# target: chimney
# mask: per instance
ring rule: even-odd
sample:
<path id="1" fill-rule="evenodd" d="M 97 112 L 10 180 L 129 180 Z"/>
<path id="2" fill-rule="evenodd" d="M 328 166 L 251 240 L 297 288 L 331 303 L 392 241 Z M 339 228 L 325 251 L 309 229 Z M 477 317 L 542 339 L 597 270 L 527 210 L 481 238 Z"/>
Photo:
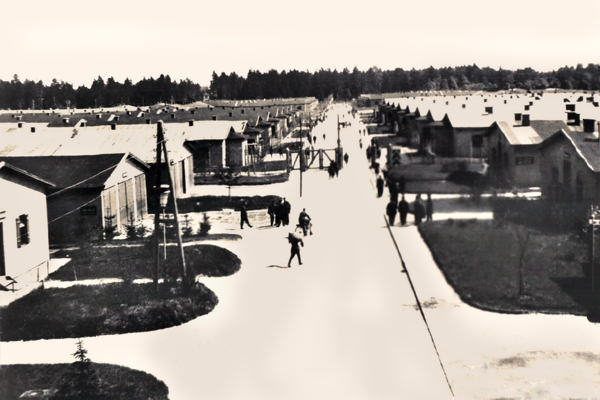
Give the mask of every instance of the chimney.
<path id="1" fill-rule="evenodd" d="M 530 109 L 530 105 L 524 105 L 524 109 L 525 111 L 529 111 Z"/>
<path id="2" fill-rule="evenodd" d="M 111 130 L 116 130 L 116 123 L 112 123 L 110 124 Z"/>
<path id="3" fill-rule="evenodd" d="M 36 130 L 35 126 L 31 126 L 33 127 L 30 127 L 30 131 L 31 133 L 35 133 L 36 131 Z"/>
<path id="4" fill-rule="evenodd" d="M 575 112 L 569 112 L 567 115 L 568 122 L 566 123 L 569 125 L 575 126 L 579 126 L 580 124 L 580 114 Z"/>
<path id="5" fill-rule="evenodd" d="M 530 115 L 528 114 L 522 114 L 522 126 L 530 126 Z"/>
<path id="6" fill-rule="evenodd" d="M 521 121 L 522 114 L 520 113 L 515 113 L 514 116 L 515 122 Z"/>
<path id="7" fill-rule="evenodd" d="M 466 104 L 462 104 L 462 107 L 463 109 L 466 108 Z"/>
<path id="8" fill-rule="evenodd" d="M 194 120 L 189 120 L 188 123 L 189 126 L 193 126 L 194 124 Z"/>
<path id="9" fill-rule="evenodd" d="M 22 128 L 23 124 L 22 122 L 18 122 L 17 126 L 19 127 L 17 128 Z"/>
<path id="10" fill-rule="evenodd" d="M 485 113 L 488 114 L 492 114 L 493 112 L 493 107 L 491 106 L 487 106 L 489 107 L 485 107 Z"/>
<path id="11" fill-rule="evenodd" d="M 565 104 L 565 110 L 568 111 L 575 111 L 576 107 L 576 105 L 574 104 Z"/>
<path id="12" fill-rule="evenodd" d="M 595 130 L 596 120 L 594 119 L 583 119 L 583 129 L 585 133 L 593 133 Z"/>
<path id="13" fill-rule="evenodd" d="M 487 102 L 489 100 L 486 98 L 484 98 L 484 102 Z"/>

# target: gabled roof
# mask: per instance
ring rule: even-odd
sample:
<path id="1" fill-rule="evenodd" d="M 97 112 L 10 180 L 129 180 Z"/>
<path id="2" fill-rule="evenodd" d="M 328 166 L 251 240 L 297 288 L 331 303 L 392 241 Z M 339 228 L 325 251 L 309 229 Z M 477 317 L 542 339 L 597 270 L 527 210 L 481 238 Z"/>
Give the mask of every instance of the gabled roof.
<path id="1" fill-rule="evenodd" d="M 507 121 L 497 121 L 488 129 L 488 134 L 492 132 L 497 127 L 511 145 L 535 145 L 541 143 L 561 129 L 568 130 L 568 126 L 562 121 L 558 120 L 551 121 L 545 120 L 531 120 L 529 126 L 517 125 Z"/>
<path id="2" fill-rule="evenodd" d="M 45 181 L 53 182 L 57 188 L 63 188 L 75 185 L 74 187 L 79 189 L 84 188 L 101 188 L 111 175 L 115 168 L 122 162 L 126 160 L 132 160 L 143 168 L 148 169 L 146 164 L 128 154 L 121 153 L 119 154 L 105 154 L 78 156 L 36 156 L 14 157 L 0 157 L 0 160 L 27 171 Z"/>
<path id="3" fill-rule="evenodd" d="M 17 167 L 5 161 L 0 161 L 0 171 L 9 171 L 13 173 L 18 175 L 27 180 L 33 181 L 44 186 L 49 187 L 55 187 L 55 184 L 23 169 Z"/>
<path id="4" fill-rule="evenodd" d="M 560 139 L 567 140 L 575 150 L 578 155 L 593 172 L 600 172 L 600 139 L 592 134 L 570 130 L 561 129 L 555 134 L 551 136 L 540 145 L 545 148 Z"/>

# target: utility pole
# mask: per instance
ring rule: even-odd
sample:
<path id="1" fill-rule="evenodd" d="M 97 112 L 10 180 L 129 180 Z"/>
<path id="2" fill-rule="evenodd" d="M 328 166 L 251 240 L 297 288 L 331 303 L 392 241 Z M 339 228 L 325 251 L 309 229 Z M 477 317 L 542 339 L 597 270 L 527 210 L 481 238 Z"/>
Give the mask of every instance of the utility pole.
<path id="1" fill-rule="evenodd" d="M 183 290 L 187 292 L 190 287 L 190 282 L 188 282 L 188 274 L 180 229 L 179 222 L 178 206 L 176 200 L 175 190 L 173 180 L 166 144 L 164 140 L 162 142 L 162 148 L 168 175 L 168 182 L 170 189 L 170 193 L 173 206 L 175 228 L 178 242 L 179 254 L 182 271 L 182 282 Z M 164 137 L 162 126 L 162 121 L 158 121 L 160 136 Z"/>
<path id="2" fill-rule="evenodd" d="M 155 207 L 154 228 L 154 242 L 155 247 L 153 277 L 153 283 L 156 291 L 158 288 L 158 281 L 160 262 L 160 241 L 159 237 L 160 221 L 160 194 L 161 180 L 162 158 L 161 146 L 164 140 L 164 136 L 162 128 L 162 122 L 157 123 L 156 152 L 156 172 L 154 190 Z"/>
<path id="3" fill-rule="evenodd" d="M 302 117 L 301 115 L 300 122 L 300 149 L 299 154 L 300 176 L 299 182 L 300 186 L 300 197 L 302 197 L 302 190 L 303 164 L 304 154 L 303 145 L 302 130 L 302 126 L 303 120 L 302 122 Z"/>

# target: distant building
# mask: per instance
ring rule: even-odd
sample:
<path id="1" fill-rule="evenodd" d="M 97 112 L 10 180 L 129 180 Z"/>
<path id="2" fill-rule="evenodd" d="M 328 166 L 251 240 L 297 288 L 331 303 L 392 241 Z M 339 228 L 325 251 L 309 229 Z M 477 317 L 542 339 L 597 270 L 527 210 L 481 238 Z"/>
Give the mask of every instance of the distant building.
<path id="1" fill-rule="evenodd" d="M 541 144 L 542 161 L 541 166 L 542 192 L 543 196 L 549 199 L 560 201 L 572 201 L 598 204 L 600 200 L 600 142 L 597 122 L 592 119 L 585 119 L 583 127 L 576 125 L 571 125 L 568 130 L 562 129 L 550 137 Z"/>
<path id="2" fill-rule="evenodd" d="M 55 186 L 46 180 L 6 162 L 0 160 L 0 279 L 0 284 L 5 287 L 10 281 L 6 275 L 18 282 L 22 280 L 43 279 L 47 276 L 49 257 L 48 224 L 46 197 L 46 191 Z"/>
<path id="3" fill-rule="evenodd" d="M 564 121 L 554 121 L 538 120 L 530 121 L 528 114 L 516 114 L 515 121 L 497 121 L 487 130 L 486 141 L 490 175 L 498 182 L 518 187 L 541 187 L 541 155 L 540 146 L 543 141 L 559 131 L 569 129 Z"/>

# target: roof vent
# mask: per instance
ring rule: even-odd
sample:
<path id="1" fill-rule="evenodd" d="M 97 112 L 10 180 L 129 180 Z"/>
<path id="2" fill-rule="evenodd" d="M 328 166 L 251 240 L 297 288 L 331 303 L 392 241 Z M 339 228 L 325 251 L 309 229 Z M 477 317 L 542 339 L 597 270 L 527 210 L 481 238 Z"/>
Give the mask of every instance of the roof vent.
<path id="1" fill-rule="evenodd" d="M 583 128 L 585 133 L 592 133 L 595 131 L 596 121 L 595 119 L 583 119 Z"/>
<path id="2" fill-rule="evenodd" d="M 530 126 L 530 115 L 528 114 L 522 114 L 522 126 Z"/>
<path id="3" fill-rule="evenodd" d="M 111 130 L 116 130 L 116 123 L 112 123 L 110 124 Z"/>
<path id="4" fill-rule="evenodd" d="M 17 125 L 18 128 L 22 128 L 23 124 L 22 122 L 18 122 Z"/>
<path id="5" fill-rule="evenodd" d="M 193 126 L 194 124 L 194 120 L 189 120 L 188 123 L 189 126 Z"/>
<path id="6" fill-rule="evenodd" d="M 575 112 L 569 112 L 567 115 L 567 120 L 568 120 L 567 124 L 570 125 L 575 126 L 579 126 L 580 124 L 580 114 Z"/>

